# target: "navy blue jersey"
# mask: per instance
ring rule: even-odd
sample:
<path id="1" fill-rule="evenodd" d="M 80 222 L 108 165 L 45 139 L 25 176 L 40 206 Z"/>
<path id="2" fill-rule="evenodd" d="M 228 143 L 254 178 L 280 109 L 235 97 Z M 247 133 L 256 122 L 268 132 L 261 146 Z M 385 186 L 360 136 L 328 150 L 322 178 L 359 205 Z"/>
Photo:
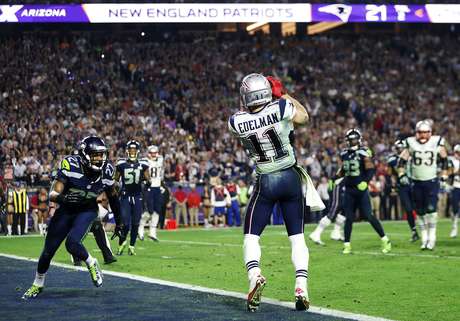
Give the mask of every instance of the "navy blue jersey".
<path id="1" fill-rule="evenodd" d="M 132 162 L 125 159 L 122 159 L 117 162 L 116 167 L 117 173 L 118 171 L 120 175 L 121 187 L 121 193 L 124 195 L 133 196 L 137 196 L 142 194 L 142 180 L 144 180 L 144 174 L 146 169 L 148 169 L 148 164 L 142 162 L 136 161 Z"/>
<path id="2" fill-rule="evenodd" d="M 84 193 L 86 198 L 93 199 L 95 200 L 101 193 L 111 188 L 114 184 L 113 176 L 114 174 L 114 168 L 110 163 L 106 163 L 102 169 L 101 173 L 92 176 L 84 172 L 82 162 L 80 156 L 74 155 L 76 156 L 68 156 L 63 159 L 56 174 L 56 179 L 60 181 L 64 184 L 64 189 L 63 194 L 66 194 L 70 192 Z M 97 204 L 95 201 L 93 207 L 97 208 Z"/>
<path id="3" fill-rule="evenodd" d="M 345 179 L 344 180 L 344 184 L 347 186 L 356 186 L 361 182 L 366 180 L 365 177 L 365 158 L 370 158 L 372 155 L 371 151 L 365 147 L 361 147 L 356 150 L 348 149 L 343 150 L 340 155 L 343 164 L 342 167 Z"/>

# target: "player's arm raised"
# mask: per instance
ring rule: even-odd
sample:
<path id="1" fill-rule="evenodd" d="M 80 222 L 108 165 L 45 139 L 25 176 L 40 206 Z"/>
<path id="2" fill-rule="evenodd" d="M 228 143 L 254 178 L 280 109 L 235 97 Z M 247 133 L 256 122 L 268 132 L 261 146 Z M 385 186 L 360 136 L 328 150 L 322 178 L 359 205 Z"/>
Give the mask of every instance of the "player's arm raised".
<path id="1" fill-rule="evenodd" d="M 297 100 L 288 94 L 284 94 L 282 97 L 286 99 L 289 99 L 293 104 L 295 109 L 295 113 L 293 119 L 293 123 L 298 125 L 302 125 L 306 124 L 309 120 L 309 115 L 305 106 L 304 106 Z"/>
<path id="2" fill-rule="evenodd" d="M 439 166 L 441 170 L 441 180 L 442 182 L 446 182 L 448 178 L 449 174 L 449 164 L 447 148 L 446 149 L 445 145 L 443 145 L 439 147 Z"/>
<path id="3" fill-rule="evenodd" d="M 269 82 L 271 86 L 272 92 L 272 96 L 276 99 L 284 98 L 289 100 L 293 103 L 295 111 L 294 116 L 292 120 L 294 124 L 301 125 L 305 124 L 309 121 L 309 116 L 306 108 L 297 100 L 291 96 L 287 93 L 285 88 L 280 80 L 272 76 L 268 76 L 266 77 Z"/>
<path id="4" fill-rule="evenodd" d="M 113 239 L 118 236 L 119 237 L 123 236 L 121 234 L 123 230 L 123 225 L 121 217 L 120 200 L 119 202 L 118 192 L 116 186 L 116 184 L 114 184 L 104 191 L 106 195 L 112 211 L 113 212 L 116 225 L 115 231 L 112 237 L 112 239 Z"/>
<path id="5" fill-rule="evenodd" d="M 401 185 L 408 185 L 410 184 L 410 180 L 406 172 L 406 165 L 410 158 L 410 153 L 408 149 L 406 148 L 400 153 L 397 165 L 398 171 L 398 179 Z"/>

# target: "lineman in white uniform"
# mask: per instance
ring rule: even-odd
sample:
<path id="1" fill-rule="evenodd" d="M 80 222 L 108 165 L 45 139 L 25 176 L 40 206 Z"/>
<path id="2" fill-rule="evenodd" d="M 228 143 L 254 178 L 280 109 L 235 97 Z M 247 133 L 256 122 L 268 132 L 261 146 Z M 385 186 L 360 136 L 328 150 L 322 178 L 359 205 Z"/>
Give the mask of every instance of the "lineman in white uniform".
<path id="1" fill-rule="evenodd" d="M 159 214 L 161 211 L 162 199 L 161 188 L 161 183 L 163 179 L 164 173 L 163 157 L 159 154 L 159 150 L 158 146 L 152 145 L 148 147 L 148 153 L 147 162 L 149 167 L 150 177 L 150 184 L 146 187 L 145 196 L 147 208 L 147 211 L 144 211 L 139 227 L 139 236 L 142 241 L 144 238 L 144 226 L 150 218 L 149 230 L 149 238 L 155 241 L 159 241 L 157 234 L 157 228 L 159 220 Z"/>
<path id="2" fill-rule="evenodd" d="M 405 149 L 401 152 L 399 164 L 399 180 L 404 182 L 406 174 L 405 166 L 408 160 L 410 163 L 411 173 L 413 184 L 412 190 L 413 194 L 418 223 L 420 227 L 422 243 L 421 250 L 433 250 L 436 242 L 437 206 L 439 188 L 438 169 L 438 162 L 442 171 L 442 180 L 447 180 L 447 169 L 448 163 L 444 137 L 436 135 L 432 135 L 432 123 L 428 120 L 421 120 L 416 125 L 416 135 L 409 137 L 405 140 Z"/>
<path id="3" fill-rule="evenodd" d="M 457 237 L 458 231 L 458 219 L 460 215 L 459 207 L 460 199 L 460 144 L 454 145 L 454 154 L 450 159 L 452 166 L 450 169 L 450 173 L 453 179 L 452 189 L 451 194 L 451 199 L 453 212 L 452 219 L 452 229 L 449 237 Z"/>
<path id="4" fill-rule="evenodd" d="M 261 256 L 261 248 L 259 244 L 260 235 L 270 220 L 270 216 L 275 203 L 279 202 L 290 241 L 292 252 L 291 256 L 296 272 L 295 292 L 296 310 L 306 310 L 309 306 L 307 287 L 309 253 L 304 238 L 304 202 L 302 190 L 301 176 L 296 169 L 296 158 L 290 137 L 295 125 L 304 125 L 308 120 L 308 114 L 305 108 L 299 102 L 283 92 L 283 86 L 279 80 L 259 74 L 249 74 L 242 80 L 240 91 L 241 102 L 244 109 L 229 118 L 229 129 L 242 143 L 251 159 L 256 165 L 257 176 L 254 189 L 246 210 L 244 226 L 244 259 L 248 273 L 249 285 L 249 292 L 247 300 L 248 311 L 256 311 L 259 307 L 262 291 L 267 280 L 262 276 L 259 264 Z"/>

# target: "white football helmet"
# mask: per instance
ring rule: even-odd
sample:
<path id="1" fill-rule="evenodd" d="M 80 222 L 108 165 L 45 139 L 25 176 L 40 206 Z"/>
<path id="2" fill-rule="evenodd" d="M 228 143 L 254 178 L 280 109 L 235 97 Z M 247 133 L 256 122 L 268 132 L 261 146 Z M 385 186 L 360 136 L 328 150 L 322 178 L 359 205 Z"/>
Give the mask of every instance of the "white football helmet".
<path id="1" fill-rule="evenodd" d="M 422 144 L 426 143 L 431 137 L 432 133 L 432 121 L 426 120 L 421 120 L 423 121 L 419 121 L 416 125 L 416 139 Z"/>
<path id="2" fill-rule="evenodd" d="M 148 154 L 149 158 L 156 159 L 158 156 L 159 150 L 158 146 L 154 145 L 150 145 L 148 148 Z"/>
<path id="3" fill-rule="evenodd" d="M 262 74 L 253 73 L 244 77 L 241 83 L 240 90 L 240 94 L 244 108 L 254 109 L 254 108 L 268 103 L 272 101 L 272 93 L 271 86 L 268 80 Z"/>
<path id="4" fill-rule="evenodd" d="M 460 157 L 460 144 L 456 144 L 458 145 L 455 145 L 453 149 L 454 153 L 459 155 Z"/>

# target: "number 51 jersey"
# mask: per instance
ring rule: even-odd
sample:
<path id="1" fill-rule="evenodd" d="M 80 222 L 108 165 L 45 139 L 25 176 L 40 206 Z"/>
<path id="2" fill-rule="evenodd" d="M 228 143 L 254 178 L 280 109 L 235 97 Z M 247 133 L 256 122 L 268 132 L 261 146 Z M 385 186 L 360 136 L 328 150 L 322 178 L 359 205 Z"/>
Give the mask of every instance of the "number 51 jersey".
<path id="1" fill-rule="evenodd" d="M 228 123 L 229 128 L 232 133 L 239 138 L 243 146 L 246 150 L 249 156 L 256 163 L 256 172 L 259 174 L 265 174 L 285 169 L 293 166 L 296 162 L 294 151 L 290 139 L 290 134 L 294 129 L 292 120 L 295 114 L 295 109 L 291 101 L 287 99 L 281 98 L 266 105 L 258 112 L 250 112 L 240 111 L 231 116 Z"/>
<path id="2" fill-rule="evenodd" d="M 144 179 L 144 173 L 148 166 L 146 163 L 141 162 L 137 160 L 132 162 L 125 159 L 120 159 L 116 165 L 116 171 L 120 173 L 121 189 L 121 195 L 128 196 L 137 196 L 141 195 L 142 191 L 142 182 Z"/>

